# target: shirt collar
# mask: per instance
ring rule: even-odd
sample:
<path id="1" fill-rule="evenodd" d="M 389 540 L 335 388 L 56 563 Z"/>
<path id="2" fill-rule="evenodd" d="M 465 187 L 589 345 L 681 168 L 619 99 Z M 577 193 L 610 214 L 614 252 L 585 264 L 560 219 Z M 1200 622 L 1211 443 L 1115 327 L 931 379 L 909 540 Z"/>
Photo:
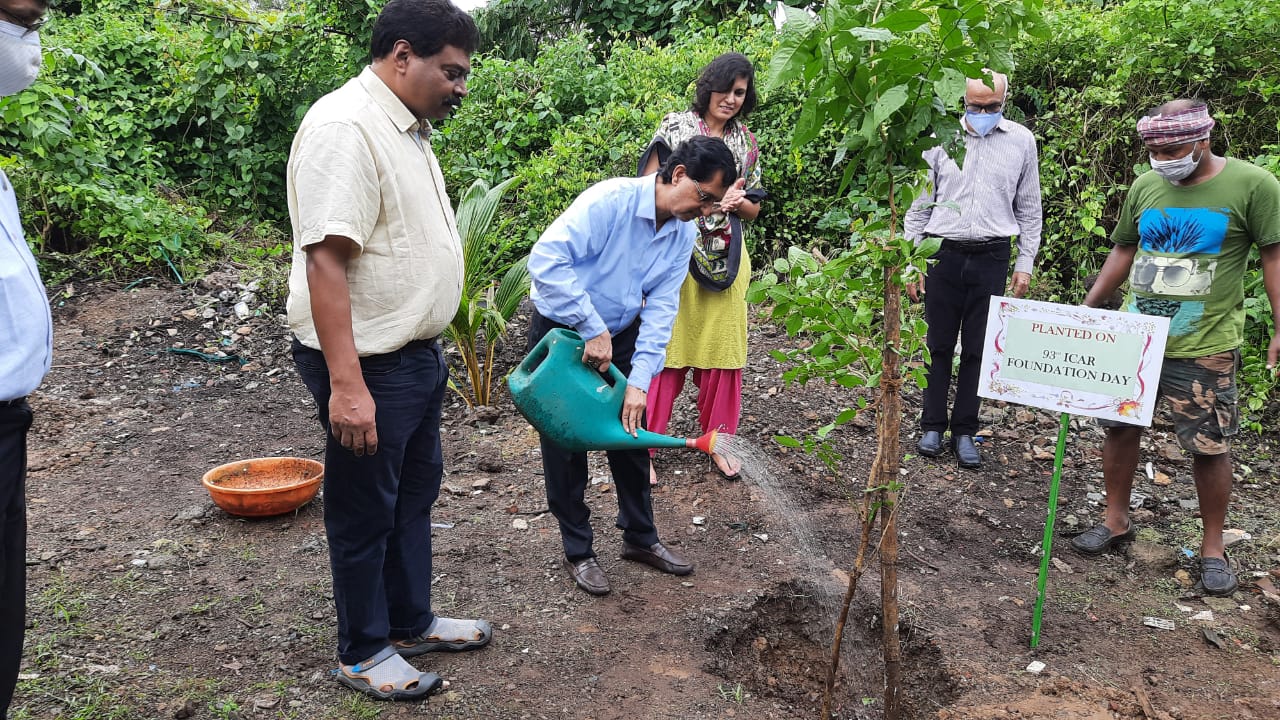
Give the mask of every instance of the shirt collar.
<path id="1" fill-rule="evenodd" d="M 366 66 L 357 78 L 360 84 L 384 112 L 400 132 L 416 132 L 425 139 L 432 133 L 432 127 L 429 121 L 416 119 L 407 107 L 374 71 L 371 66 Z"/>
<path id="2" fill-rule="evenodd" d="M 642 181 L 646 180 L 650 181 L 642 185 L 643 189 L 637 209 L 636 214 L 637 216 L 651 221 L 656 229 L 656 200 L 657 184 L 661 181 L 659 172 L 655 174 L 641 178 Z"/>

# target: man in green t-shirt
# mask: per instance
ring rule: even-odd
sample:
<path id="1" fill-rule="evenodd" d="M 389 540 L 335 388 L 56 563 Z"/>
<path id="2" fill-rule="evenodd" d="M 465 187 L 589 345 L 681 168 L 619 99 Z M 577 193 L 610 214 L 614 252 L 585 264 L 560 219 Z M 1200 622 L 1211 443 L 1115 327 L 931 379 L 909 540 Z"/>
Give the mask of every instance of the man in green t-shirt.
<path id="1" fill-rule="evenodd" d="M 1204 102 L 1180 98 L 1154 109 L 1138 121 L 1138 131 L 1150 154 L 1151 172 L 1138 177 L 1131 187 L 1112 237 L 1114 245 L 1083 305 L 1096 308 L 1128 278 L 1130 285 L 1128 310 L 1171 319 L 1159 394 L 1169 402 L 1179 444 L 1190 453 L 1204 530 L 1200 552 L 1201 586 L 1206 594 L 1228 596 L 1238 587 L 1234 568 L 1228 562 L 1222 536 L 1232 479 L 1230 437 L 1238 431 L 1236 375 L 1244 324 L 1244 280 L 1250 248 L 1259 247 L 1266 291 L 1280 329 L 1280 181 L 1267 171 L 1240 160 L 1214 155 L 1209 144 L 1213 121 Z M 1071 540 L 1072 548 L 1087 555 L 1098 555 L 1135 536 L 1136 528 L 1127 517 L 1142 427 L 1103 421 L 1107 431 L 1102 454 L 1107 495 L 1105 521 Z M 1280 334 L 1275 334 L 1267 350 L 1268 371 L 1274 369 L 1280 352 Z"/>

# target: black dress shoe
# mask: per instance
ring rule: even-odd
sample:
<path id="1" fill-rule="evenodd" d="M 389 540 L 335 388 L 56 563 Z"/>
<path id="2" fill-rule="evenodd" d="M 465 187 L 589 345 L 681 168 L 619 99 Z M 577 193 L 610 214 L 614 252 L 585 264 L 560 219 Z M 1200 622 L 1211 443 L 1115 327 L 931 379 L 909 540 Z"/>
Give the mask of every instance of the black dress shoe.
<path id="1" fill-rule="evenodd" d="M 590 594 L 598 596 L 607 595 L 610 591 L 610 586 L 606 575 L 594 556 L 573 562 L 565 558 L 564 564 L 577 586 Z"/>
<path id="2" fill-rule="evenodd" d="M 982 461 L 981 453 L 974 442 L 973 436 L 967 435 L 952 436 L 951 445 L 961 468 L 974 469 L 980 468 Z"/>
<path id="3" fill-rule="evenodd" d="M 649 565 L 663 572 L 679 576 L 691 574 L 694 568 L 693 564 L 659 542 L 652 545 L 647 548 L 631 544 L 624 541 L 620 558 Z"/>
<path id="4" fill-rule="evenodd" d="M 917 443 L 917 448 L 921 455 L 928 457 L 938 457 L 943 452 L 943 442 L 942 433 L 937 431 L 925 431 Z"/>
<path id="5" fill-rule="evenodd" d="M 1104 523 L 1100 523 L 1092 528 L 1072 538 L 1070 544 L 1073 549 L 1082 554 L 1092 556 L 1103 554 L 1115 546 L 1132 540 L 1136 537 L 1137 527 L 1130 522 L 1125 532 L 1113 536 L 1111 531 Z"/>

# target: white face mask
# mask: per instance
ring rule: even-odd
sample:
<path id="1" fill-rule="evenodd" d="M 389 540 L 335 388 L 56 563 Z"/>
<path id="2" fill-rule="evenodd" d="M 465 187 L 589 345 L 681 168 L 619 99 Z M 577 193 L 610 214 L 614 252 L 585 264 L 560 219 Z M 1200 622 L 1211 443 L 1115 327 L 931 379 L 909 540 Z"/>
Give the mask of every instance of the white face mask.
<path id="1" fill-rule="evenodd" d="M 1183 157 L 1171 160 L 1158 160 L 1152 156 L 1149 159 L 1152 170 L 1166 180 L 1172 182 L 1181 181 L 1193 173 L 1203 157 L 1203 152 L 1197 159 L 1194 146 L 1192 150 Z"/>
<path id="2" fill-rule="evenodd" d="M 34 83 L 41 67 L 42 57 L 38 32 L 29 32 L 21 26 L 6 22 L 0 20 L 0 97 L 12 95 L 24 90 Z"/>

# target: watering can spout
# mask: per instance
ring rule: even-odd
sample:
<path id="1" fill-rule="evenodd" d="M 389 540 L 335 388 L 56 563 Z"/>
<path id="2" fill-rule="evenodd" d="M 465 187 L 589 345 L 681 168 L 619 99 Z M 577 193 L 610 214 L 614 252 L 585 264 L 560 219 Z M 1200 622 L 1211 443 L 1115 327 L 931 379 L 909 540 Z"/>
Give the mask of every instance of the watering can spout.
<path id="1" fill-rule="evenodd" d="M 713 454 L 718 434 L 718 431 L 713 430 L 697 438 L 690 438 L 685 441 L 685 447 L 696 449 L 707 454 Z"/>
<path id="2" fill-rule="evenodd" d="M 614 364 L 603 374 L 583 363 L 582 356 L 585 344 L 577 333 L 557 327 L 546 334 L 508 378 L 508 386 L 517 409 L 538 431 L 568 451 L 665 448 L 692 448 L 711 453 L 717 433 L 713 431 L 698 438 L 677 438 L 641 430 L 634 437 L 624 430 L 620 418 L 627 382 Z"/>

